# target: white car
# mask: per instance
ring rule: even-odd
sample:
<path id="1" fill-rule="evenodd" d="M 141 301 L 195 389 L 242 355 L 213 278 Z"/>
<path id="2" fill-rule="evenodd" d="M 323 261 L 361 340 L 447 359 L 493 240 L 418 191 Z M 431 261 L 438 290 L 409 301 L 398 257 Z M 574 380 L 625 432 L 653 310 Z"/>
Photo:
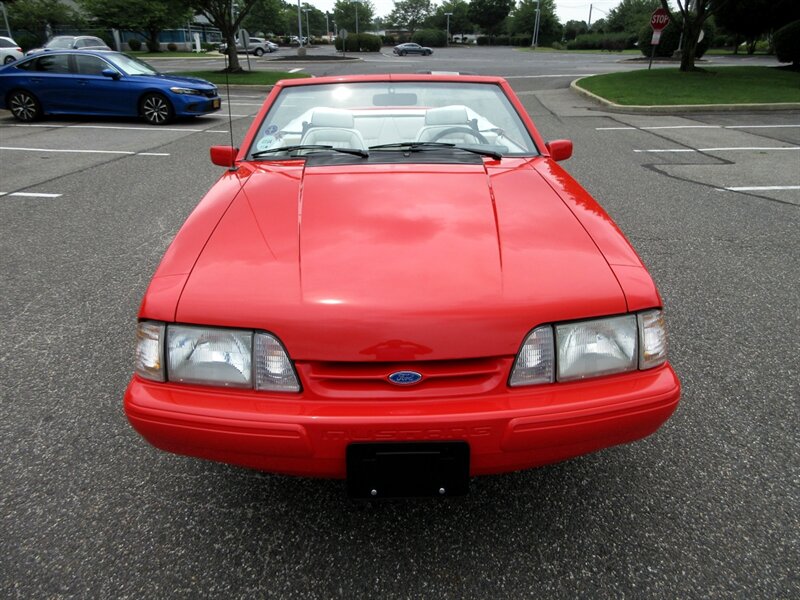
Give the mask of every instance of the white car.
<path id="1" fill-rule="evenodd" d="M 12 38 L 6 37 L 0 37 L 0 65 L 6 65 L 20 59 L 24 56 L 22 49 Z"/>
<path id="2" fill-rule="evenodd" d="M 257 56 L 261 56 L 266 53 L 270 53 L 279 49 L 278 44 L 262 38 L 254 37 L 249 37 L 249 42 L 247 50 L 247 53 Z M 244 48 L 237 40 L 237 52 L 245 52 Z M 226 44 L 222 43 L 219 48 L 220 52 L 225 52 Z"/>

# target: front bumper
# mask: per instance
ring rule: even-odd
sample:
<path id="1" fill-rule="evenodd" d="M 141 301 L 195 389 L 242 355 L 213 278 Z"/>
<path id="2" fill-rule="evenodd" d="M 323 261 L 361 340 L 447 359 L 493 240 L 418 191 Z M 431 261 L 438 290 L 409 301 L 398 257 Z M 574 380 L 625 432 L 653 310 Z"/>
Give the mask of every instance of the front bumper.
<path id="1" fill-rule="evenodd" d="M 173 104 L 177 116 L 188 116 L 206 114 L 218 111 L 221 106 L 221 100 L 219 96 L 209 98 L 204 96 L 184 94 L 172 94 Z"/>
<path id="2" fill-rule="evenodd" d="M 153 445 L 167 451 L 279 473 L 334 478 L 346 478 L 345 452 L 351 442 L 377 442 L 451 440 L 467 441 L 470 448 L 470 475 L 498 473 L 543 465 L 645 437 L 657 430 L 676 409 L 680 395 L 680 384 L 670 365 L 666 364 L 656 369 L 571 383 L 511 389 L 499 393 L 454 399 L 394 400 L 304 400 L 301 395 L 295 396 L 151 382 L 134 376 L 125 393 L 124 408 L 131 425 Z"/>

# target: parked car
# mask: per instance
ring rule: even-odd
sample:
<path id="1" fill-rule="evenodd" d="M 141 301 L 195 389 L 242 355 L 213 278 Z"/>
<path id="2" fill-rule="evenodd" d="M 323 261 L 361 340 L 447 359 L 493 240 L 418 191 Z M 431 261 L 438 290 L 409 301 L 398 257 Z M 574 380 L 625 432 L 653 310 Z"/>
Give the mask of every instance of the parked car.
<path id="1" fill-rule="evenodd" d="M 42 47 L 30 50 L 25 54 L 30 55 L 44 51 L 76 49 L 97 50 L 112 50 L 101 38 L 93 36 L 56 36 L 51 39 Z"/>
<path id="2" fill-rule="evenodd" d="M 393 53 L 402 56 L 409 54 L 420 54 L 424 56 L 432 55 L 433 51 L 431 48 L 422 46 L 416 43 L 410 42 L 397 45 L 393 49 Z"/>
<path id="3" fill-rule="evenodd" d="M 278 50 L 279 48 L 278 44 L 263 38 L 250 37 L 247 52 L 255 55 L 256 56 L 261 56 L 266 53 L 270 53 Z M 244 46 L 238 43 L 237 44 L 237 53 L 241 53 L 245 52 Z M 219 44 L 219 51 L 224 53 L 227 47 L 226 43 Z"/>
<path id="4" fill-rule="evenodd" d="M 450 75 L 391 74 L 286 80 L 276 84 L 239 147 L 213 146 L 210 159 L 226 170 L 183 225 L 157 269 L 141 304 L 136 331 L 135 372 L 125 392 L 124 408 L 131 425 L 160 449 L 280 473 L 345 479 L 354 497 L 463 494 L 471 476 L 535 467 L 638 439 L 655 432 L 679 404 L 680 384 L 668 361 L 662 299 L 639 257 L 606 212 L 557 162 L 571 157 L 571 141 L 544 142 L 521 102 L 503 78 Z"/>
<path id="5" fill-rule="evenodd" d="M 290 43 L 294 45 L 300 45 L 300 38 L 297 36 L 290 36 Z M 304 36 L 302 38 L 302 44 L 304 45 L 308 45 L 309 39 L 308 37 Z"/>
<path id="6" fill-rule="evenodd" d="M 0 37 L 0 65 L 5 65 L 20 59 L 24 56 L 22 49 L 12 38 L 6 37 Z"/>
<path id="7" fill-rule="evenodd" d="M 10 64 L 0 69 L 0 107 L 11 111 L 12 115 L 22 122 L 33 122 L 45 115 L 68 114 L 115 116 L 140 116 L 153 125 L 165 124 L 180 116 L 197 116 L 218 110 L 221 102 L 216 86 L 202 79 L 183 77 L 160 73 L 145 62 L 121 53 L 109 51 L 73 50 L 41 53 Z"/>

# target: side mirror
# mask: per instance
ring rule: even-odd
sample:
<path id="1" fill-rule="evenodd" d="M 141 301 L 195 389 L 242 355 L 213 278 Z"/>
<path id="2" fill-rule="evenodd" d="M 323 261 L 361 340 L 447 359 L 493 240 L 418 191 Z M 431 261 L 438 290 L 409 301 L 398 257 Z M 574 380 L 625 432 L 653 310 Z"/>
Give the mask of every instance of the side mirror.
<path id="1" fill-rule="evenodd" d="M 115 80 L 121 79 L 120 78 L 120 74 L 116 71 L 112 69 L 103 69 L 101 73 L 103 76 L 111 78 Z"/>
<path id="2" fill-rule="evenodd" d="M 218 166 L 229 168 L 233 168 L 235 164 L 235 160 L 238 153 L 238 149 L 231 146 L 212 146 L 210 149 L 210 155 L 212 163 Z"/>
<path id="3" fill-rule="evenodd" d="M 554 140 L 546 143 L 546 147 L 550 153 L 550 157 L 556 162 L 569 159 L 572 155 L 573 151 L 573 143 L 569 140 Z"/>

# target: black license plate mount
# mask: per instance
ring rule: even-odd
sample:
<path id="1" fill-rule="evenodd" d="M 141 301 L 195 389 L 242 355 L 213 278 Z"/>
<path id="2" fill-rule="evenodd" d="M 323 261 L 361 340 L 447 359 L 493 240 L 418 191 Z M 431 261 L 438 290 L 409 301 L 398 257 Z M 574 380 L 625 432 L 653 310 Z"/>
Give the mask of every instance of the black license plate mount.
<path id="1" fill-rule="evenodd" d="M 469 444 L 464 441 L 431 441 L 427 442 L 395 442 L 355 443 L 348 445 L 346 454 L 348 495 L 353 498 L 376 499 L 411 497 L 436 497 L 459 496 L 468 494 L 470 454 Z"/>

